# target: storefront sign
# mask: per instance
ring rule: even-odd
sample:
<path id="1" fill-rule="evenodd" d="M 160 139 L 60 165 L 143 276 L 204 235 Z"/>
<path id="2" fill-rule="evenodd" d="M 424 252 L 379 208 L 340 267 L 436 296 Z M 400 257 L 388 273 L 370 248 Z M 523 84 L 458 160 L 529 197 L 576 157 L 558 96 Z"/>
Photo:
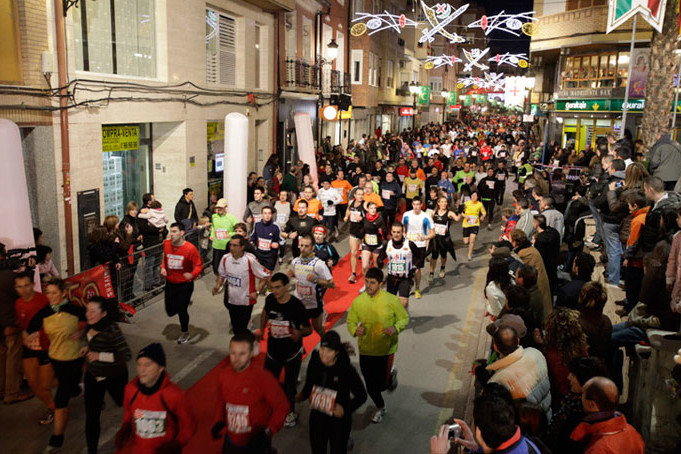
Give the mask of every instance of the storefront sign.
<path id="1" fill-rule="evenodd" d="M 559 90 L 557 96 L 558 99 L 565 98 L 608 98 L 613 96 L 613 87 L 602 87 L 600 88 L 568 88 Z"/>
<path id="2" fill-rule="evenodd" d="M 224 122 L 207 122 L 207 142 L 220 141 L 224 141 Z"/>
<path id="3" fill-rule="evenodd" d="M 556 112 L 619 112 L 623 111 L 624 99 L 597 99 L 595 100 L 560 100 L 556 101 Z M 630 99 L 627 104 L 627 111 L 640 112 L 644 110 L 644 99 Z"/>
<path id="4" fill-rule="evenodd" d="M 418 97 L 418 104 L 421 105 L 429 105 L 431 96 L 431 88 L 428 86 L 421 86 L 420 89 L 420 93 Z"/>
<path id="5" fill-rule="evenodd" d="M 139 126 L 117 126 L 102 126 L 102 151 L 105 152 L 123 151 L 130 150 L 137 150 L 139 147 Z"/>
<path id="6" fill-rule="evenodd" d="M 413 116 L 416 114 L 416 110 L 414 108 L 410 107 L 401 107 L 399 111 L 399 115 L 402 116 Z"/>
<path id="7" fill-rule="evenodd" d="M 352 117 L 352 106 L 349 106 L 347 111 L 341 110 L 339 116 L 340 119 L 342 120 L 351 119 Z"/>
<path id="8" fill-rule="evenodd" d="M 334 121 L 338 119 L 338 107 L 334 105 L 329 105 L 322 107 L 322 108 L 320 113 L 322 118 L 326 121 Z"/>

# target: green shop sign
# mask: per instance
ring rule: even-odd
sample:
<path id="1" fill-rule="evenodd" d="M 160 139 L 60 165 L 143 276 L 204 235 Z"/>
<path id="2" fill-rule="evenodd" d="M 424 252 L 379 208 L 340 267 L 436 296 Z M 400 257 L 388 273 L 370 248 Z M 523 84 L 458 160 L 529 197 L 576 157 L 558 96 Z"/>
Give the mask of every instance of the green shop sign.
<path id="1" fill-rule="evenodd" d="M 623 111 L 624 99 L 578 99 L 576 100 L 560 100 L 556 101 L 556 111 L 561 112 L 619 112 Z M 630 99 L 627 103 L 627 110 L 634 112 L 642 112 L 644 109 L 644 99 Z"/>

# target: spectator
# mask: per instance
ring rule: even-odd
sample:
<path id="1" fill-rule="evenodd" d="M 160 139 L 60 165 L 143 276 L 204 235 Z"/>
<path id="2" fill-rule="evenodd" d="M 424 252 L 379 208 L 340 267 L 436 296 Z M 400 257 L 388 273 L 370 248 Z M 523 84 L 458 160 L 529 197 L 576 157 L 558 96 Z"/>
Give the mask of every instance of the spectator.
<path id="1" fill-rule="evenodd" d="M 539 202 L 540 213 L 546 218 L 546 225 L 556 230 L 559 235 L 559 241 L 562 241 L 563 234 L 564 218 L 563 214 L 554 207 L 554 200 L 552 196 L 544 195 Z"/>
<path id="2" fill-rule="evenodd" d="M 609 317 L 603 314 L 603 309 L 607 301 L 608 295 L 603 285 L 598 282 L 589 282 L 582 287 L 578 300 L 579 320 L 587 338 L 590 355 L 606 360 L 608 356 L 610 340 L 613 328 Z"/>
<path id="3" fill-rule="evenodd" d="M 52 260 L 52 249 L 48 246 L 40 245 L 36 245 L 36 261 L 39 273 L 42 281 L 45 277 L 50 277 L 61 278 L 58 271 Z"/>
<path id="4" fill-rule="evenodd" d="M 160 228 L 165 228 L 169 220 L 164 211 L 160 202 L 155 200 L 150 203 L 148 209 L 146 207 L 139 211 L 138 218 L 147 220 L 153 227 Z"/>
<path id="5" fill-rule="evenodd" d="M 532 246 L 525 235 L 521 230 L 515 229 L 511 234 L 511 240 L 514 250 L 520 259 L 524 264 L 529 265 L 536 271 L 536 283 L 541 295 L 541 304 L 543 311 L 542 322 L 552 309 L 552 300 L 550 286 L 542 258 L 538 250 Z M 528 290 L 532 285 L 523 285 Z M 516 273 L 516 282 L 518 278 L 518 273 Z"/>
<path id="6" fill-rule="evenodd" d="M 653 145 L 650 156 L 650 170 L 654 176 L 658 178 L 663 182 L 664 190 L 672 191 L 681 173 L 681 145 L 677 142 L 672 140 L 669 135 L 669 131 L 667 128 L 659 129 L 657 136 L 657 142 Z"/>
<path id="7" fill-rule="evenodd" d="M 645 450 L 645 445 L 640 435 L 632 426 L 627 423 L 625 416 L 616 411 L 619 398 L 618 389 L 614 382 L 607 378 L 601 377 L 593 377 L 584 384 L 582 394 L 582 401 L 587 415 L 572 433 L 571 439 L 582 444 L 584 454 L 593 454 L 610 452 L 621 454 L 643 454 Z"/>
<path id="8" fill-rule="evenodd" d="M 646 198 L 654 204 L 646 216 L 645 225 L 641 232 L 640 245 L 643 252 L 651 252 L 659 238 L 661 231 L 661 220 L 663 211 L 667 209 L 678 209 L 681 205 L 681 195 L 674 192 L 665 192 L 664 182 L 658 177 L 652 176 L 644 179 L 644 189 Z"/>
<path id="9" fill-rule="evenodd" d="M 526 237 L 526 238 L 530 238 L 534 232 L 533 222 L 532 221 L 533 219 L 530 210 L 530 205 L 528 200 L 525 197 L 517 199 L 515 214 L 519 217 L 518 218 L 515 228 L 524 232 Z"/>
<path id="10" fill-rule="evenodd" d="M 608 192 L 616 193 L 609 198 L 618 198 L 624 184 L 625 174 L 625 165 L 622 160 L 616 159 L 609 164 L 606 173 L 610 176 L 604 181 L 604 185 L 598 196 L 594 200 L 595 206 L 600 210 L 607 256 L 606 281 L 611 284 L 618 285 L 620 281 L 620 271 L 622 251 L 622 243 L 619 236 L 620 224 L 626 215 L 626 211 L 611 211 L 608 201 Z"/>
<path id="11" fill-rule="evenodd" d="M 586 252 L 580 252 L 575 258 L 572 265 L 571 273 L 572 281 L 559 288 L 555 305 L 556 307 L 563 306 L 573 309 L 577 309 L 578 298 L 581 290 L 584 285 L 591 280 L 592 275 L 595 268 L 595 260 L 591 254 Z"/>
<path id="12" fill-rule="evenodd" d="M 142 245 L 144 249 L 144 291 L 149 292 L 161 285 L 160 270 L 162 251 L 161 243 L 167 234 L 167 228 L 158 228 L 151 225 L 147 220 L 143 219 L 137 218 L 137 223 L 138 229 L 142 237 Z M 155 200 L 154 194 L 150 193 L 143 194 L 143 207 L 149 208 L 150 204 Z M 127 216 L 133 212 L 133 205 L 128 204 Z M 135 211 L 135 216 L 137 216 L 136 208 Z"/>
<path id="13" fill-rule="evenodd" d="M 626 200 L 630 213 L 630 223 L 626 243 L 626 249 L 624 255 L 625 259 L 623 264 L 625 273 L 625 289 L 626 297 L 623 302 L 624 310 L 617 310 L 618 315 L 624 316 L 637 304 L 644 275 L 643 264 L 643 253 L 640 247 L 640 239 L 642 231 L 645 225 L 645 221 L 650 208 L 642 191 L 637 191 L 628 193 Z"/>
<path id="14" fill-rule="evenodd" d="M 508 262 L 504 259 L 500 257 L 492 257 L 489 262 L 489 267 L 487 275 L 487 281 L 484 293 L 486 301 L 486 312 L 494 318 L 499 316 L 507 301 L 504 293 L 509 286 L 514 284 L 510 272 Z"/>
<path id="15" fill-rule="evenodd" d="M 544 215 L 534 215 L 533 223 L 536 233 L 534 239 L 534 246 L 539 252 L 543 262 L 547 275 L 552 296 L 557 292 L 558 283 L 557 272 L 560 249 L 560 236 L 557 230 L 551 226 L 547 225 L 547 221 Z"/>
<path id="16" fill-rule="evenodd" d="M 198 223 L 198 214 L 193 201 L 194 193 L 191 188 L 184 188 L 182 197 L 177 202 L 174 213 L 175 222 L 181 222 L 186 219 L 190 220 L 191 225 L 188 228 L 194 228 Z"/>

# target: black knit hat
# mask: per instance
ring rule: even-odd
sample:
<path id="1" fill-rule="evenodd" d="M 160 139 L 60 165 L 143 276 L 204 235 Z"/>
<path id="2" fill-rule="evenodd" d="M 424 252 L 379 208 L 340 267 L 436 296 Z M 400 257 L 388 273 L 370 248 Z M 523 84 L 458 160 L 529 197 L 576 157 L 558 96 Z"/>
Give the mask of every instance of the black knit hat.
<path id="1" fill-rule="evenodd" d="M 146 357 L 157 363 L 159 366 L 166 367 L 166 356 L 163 349 L 162 345 L 159 343 L 151 343 L 145 347 L 140 350 L 137 356 L 137 360 L 142 357 Z"/>
<path id="2" fill-rule="evenodd" d="M 341 339 L 338 333 L 334 331 L 327 331 L 321 339 L 320 346 L 329 348 L 336 351 L 340 351 L 342 347 Z"/>

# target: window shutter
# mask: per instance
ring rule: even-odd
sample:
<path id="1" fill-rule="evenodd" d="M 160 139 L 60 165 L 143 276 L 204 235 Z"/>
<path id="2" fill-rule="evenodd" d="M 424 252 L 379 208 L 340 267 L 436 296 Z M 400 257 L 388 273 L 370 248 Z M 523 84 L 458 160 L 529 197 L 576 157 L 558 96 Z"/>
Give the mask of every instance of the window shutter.
<path id="1" fill-rule="evenodd" d="M 219 17 L 219 61 L 220 83 L 228 85 L 236 85 L 236 24 L 235 20 L 221 14 Z"/>

